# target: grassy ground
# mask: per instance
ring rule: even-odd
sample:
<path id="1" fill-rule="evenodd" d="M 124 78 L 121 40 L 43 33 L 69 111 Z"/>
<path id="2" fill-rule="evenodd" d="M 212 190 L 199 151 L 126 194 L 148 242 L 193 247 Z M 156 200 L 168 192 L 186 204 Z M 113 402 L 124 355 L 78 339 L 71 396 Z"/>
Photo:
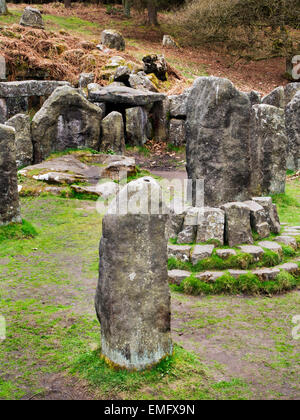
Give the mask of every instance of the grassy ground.
<path id="1" fill-rule="evenodd" d="M 299 290 L 272 299 L 265 297 L 224 296 L 194 297 L 172 292 L 173 334 L 176 344 L 174 357 L 166 361 L 153 370 L 142 374 L 110 371 L 99 358 L 99 325 L 94 312 L 93 301 L 97 279 L 98 257 L 98 245 L 101 232 L 101 218 L 97 213 L 93 202 L 48 197 L 22 199 L 23 216 L 37 229 L 37 236 L 24 240 L 7 239 L 0 243 L 0 314 L 5 317 L 7 326 L 7 337 L 0 345 L 0 399 L 49 399 L 60 398 L 69 399 L 112 398 L 155 399 L 208 399 L 299 398 L 299 342 L 292 337 L 292 317 L 299 314 Z"/>

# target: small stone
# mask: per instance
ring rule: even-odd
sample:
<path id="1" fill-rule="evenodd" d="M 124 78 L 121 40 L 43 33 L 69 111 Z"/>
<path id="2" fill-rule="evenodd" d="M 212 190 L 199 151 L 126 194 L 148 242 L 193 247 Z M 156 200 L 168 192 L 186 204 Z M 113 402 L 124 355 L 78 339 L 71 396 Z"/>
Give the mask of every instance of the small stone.
<path id="1" fill-rule="evenodd" d="M 297 248 L 297 242 L 295 238 L 287 236 L 279 236 L 275 238 L 275 241 L 291 247 L 296 250 Z"/>
<path id="2" fill-rule="evenodd" d="M 211 271 L 207 271 L 196 275 L 195 277 L 204 282 L 215 282 L 218 278 L 222 277 L 225 273 L 226 272 Z"/>
<path id="3" fill-rule="evenodd" d="M 81 181 L 82 182 L 85 180 L 83 176 L 74 174 L 63 173 L 57 172 L 50 172 L 38 175 L 33 175 L 33 177 L 32 178 L 39 181 L 43 181 L 48 183 L 63 184 L 71 184 L 75 182 Z"/>
<path id="4" fill-rule="evenodd" d="M 229 273 L 232 277 L 237 278 L 242 275 L 246 274 L 247 272 L 243 270 L 235 270 L 232 269 L 228 270 Z"/>
<path id="5" fill-rule="evenodd" d="M 40 29 L 44 29 L 44 25 L 42 15 L 40 11 L 40 10 L 28 6 L 28 7 L 25 8 L 19 24 L 23 26 L 27 26 Z"/>
<path id="6" fill-rule="evenodd" d="M 149 74 L 154 73 L 158 79 L 162 81 L 166 81 L 167 79 L 167 64 L 165 59 L 163 55 L 159 55 L 153 54 L 152 55 L 148 55 L 144 57 L 143 56 L 144 70 L 146 74 Z"/>
<path id="7" fill-rule="evenodd" d="M 190 246 L 169 245 L 168 246 L 168 258 L 175 258 L 183 262 L 187 262 L 190 260 L 190 256 L 191 246 Z"/>
<path id="8" fill-rule="evenodd" d="M 269 241 L 262 241 L 258 243 L 259 246 L 263 248 L 267 249 L 276 253 L 280 255 L 282 255 L 282 248 L 278 243 Z"/>
<path id="9" fill-rule="evenodd" d="M 178 46 L 175 40 L 169 35 L 164 35 L 163 37 L 163 41 L 162 43 L 163 47 L 170 48 L 178 48 Z"/>
<path id="10" fill-rule="evenodd" d="M 168 273 L 168 280 L 170 284 L 174 284 L 179 285 L 187 278 L 191 276 L 191 273 L 187 271 L 181 270 L 169 270 Z"/>
<path id="11" fill-rule="evenodd" d="M 195 265 L 200 261 L 207 258 L 211 257 L 214 249 L 214 245 L 196 245 L 193 250 L 191 256 L 192 264 Z"/>
<path id="12" fill-rule="evenodd" d="M 229 244 L 230 247 L 242 244 L 252 244 L 253 240 L 250 222 L 250 211 L 249 207 L 245 204 L 240 202 L 234 202 L 225 204 L 221 207 L 225 212 L 225 242 Z"/>
<path id="13" fill-rule="evenodd" d="M 158 90 L 156 87 L 143 72 L 139 72 L 138 74 L 130 74 L 129 79 L 129 85 L 134 89 L 145 91 L 158 92 Z"/>
<path id="14" fill-rule="evenodd" d="M 244 253 L 250 254 L 255 262 L 258 262 L 264 254 L 264 252 L 262 248 L 257 246 L 251 245 L 245 245 L 237 247 Z"/>
<path id="15" fill-rule="evenodd" d="M 299 273 L 300 269 L 298 265 L 299 264 L 293 263 L 286 263 L 279 266 L 277 266 L 277 268 L 285 271 L 291 274 L 295 274 L 297 275 Z"/>
<path id="16" fill-rule="evenodd" d="M 114 81 L 117 82 L 121 82 L 127 84 L 129 81 L 129 77 L 131 73 L 131 70 L 126 66 L 119 66 L 116 70 L 114 76 Z"/>
<path id="17" fill-rule="evenodd" d="M 277 209 L 275 204 L 272 203 L 272 198 L 270 197 L 254 197 L 253 196 L 252 201 L 254 201 L 260 205 L 264 208 L 267 219 L 267 221 L 270 227 L 270 230 L 272 233 L 279 234 L 281 230 L 280 221 L 278 215 Z"/>
<path id="18" fill-rule="evenodd" d="M 198 220 L 198 213 L 199 209 L 194 207 L 192 207 L 187 209 L 184 220 L 183 226 L 183 230 L 178 234 L 177 243 L 180 244 L 191 243 L 195 242 L 196 236 L 196 232 Z"/>
<path id="19" fill-rule="evenodd" d="M 184 145 L 186 140 L 185 131 L 185 120 L 172 119 L 170 120 L 169 131 L 169 143 L 174 145 L 177 146 L 182 146 Z"/>
<path id="20" fill-rule="evenodd" d="M 110 49 L 115 49 L 120 51 L 124 51 L 125 49 L 125 41 L 123 37 L 118 31 L 109 29 L 108 30 L 104 30 L 101 34 L 101 44 L 106 47 Z"/>
<path id="21" fill-rule="evenodd" d="M 217 256 L 223 259 L 226 259 L 232 256 L 238 255 L 234 249 L 217 249 L 216 252 Z"/>
<path id="22" fill-rule="evenodd" d="M 223 210 L 216 208 L 205 207 L 199 209 L 198 216 L 198 221 L 196 242 L 206 242 L 210 240 L 217 240 L 222 246 L 224 243 L 224 234 L 225 218 L 225 214 Z"/>
<path id="23" fill-rule="evenodd" d="M 261 281 L 270 281 L 275 279 L 280 272 L 281 271 L 277 268 L 264 268 L 260 269 L 254 270 L 251 272 L 258 277 Z"/>
<path id="24" fill-rule="evenodd" d="M 264 239 L 270 235 L 270 228 L 268 223 L 267 220 L 266 214 L 264 209 L 261 205 L 254 201 L 245 201 L 245 203 L 250 209 L 250 217 L 251 227 L 254 231 L 258 233 L 260 239 Z"/>
<path id="25" fill-rule="evenodd" d="M 82 88 L 87 88 L 88 85 L 94 83 L 95 75 L 94 73 L 81 73 L 79 76 L 79 87 Z"/>

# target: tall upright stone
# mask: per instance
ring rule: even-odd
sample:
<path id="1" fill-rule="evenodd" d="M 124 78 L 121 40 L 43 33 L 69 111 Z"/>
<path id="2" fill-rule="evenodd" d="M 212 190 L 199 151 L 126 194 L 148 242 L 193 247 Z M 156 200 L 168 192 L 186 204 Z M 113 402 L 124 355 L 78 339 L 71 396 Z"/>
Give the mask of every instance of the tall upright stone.
<path id="1" fill-rule="evenodd" d="M 101 142 L 100 149 L 105 152 L 112 151 L 118 154 L 124 154 L 125 150 L 125 138 L 123 118 L 121 113 L 114 111 L 106 116 L 102 121 L 101 128 Z"/>
<path id="2" fill-rule="evenodd" d="M 287 154 L 287 167 L 288 169 L 296 171 L 300 169 L 300 91 L 296 93 L 296 94 L 291 101 L 287 106 L 285 111 L 286 121 L 286 127 L 288 139 Z"/>
<path id="3" fill-rule="evenodd" d="M 149 122 L 148 116 L 146 110 L 142 107 L 135 107 L 126 109 L 126 135 L 128 143 L 134 146 L 142 146 L 146 143 L 148 139 L 147 134 Z"/>
<path id="4" fill-rule="evenodd" d="M 285 123 L 284 110 L 267 104 L 255 105 L 252 108 L 250 132 L 251 176 L 251 191 L 253 195 L 266 195 L 278 193 L 284 193 L 285 189 L 286 173 L 287 139 L 285 127 Z"/>
<path id="5" fill-rule="evenodd" d="M 204 179 L 205 197 L 205 205 L 215 207 L 223 203 L 231 201 L 240 201 L 250 198 L 248 192 L 250 173 L 249 150 L 249 128 L 251 105 L 249 95 L 238 91 L 229 80 L 215 77 L 201 77 L 196 80 L 191 89 L 187 102 L 186 138 L 187 144 L 187 165 L 188 179 Z"/>
<path id="6" fill-rule="evenodd" d="M 19 198 L 18 191 L 17 176 L 16 157 L 15 134 L 15 129 L 4 125 L 0 124 L 0 225 L 6 225 L 10 223 L 21 223 Z"/>
<path id="7" fill-rule="evenodd" d="M 130 183 L 123 188 L 111 205 L 103 220 L 103 234 L 100 245 L 100 257 L 99 280 L 95 301 L 96 310 L 101 326 L 102 354 L 106 360 L 115 365 L 132 370 L 141 370 L 151 366 L 173 352 L 170 330 L 170 294 L 168 285 L 167 264 L 167 240 L 165 236 L 166 215 L 158 211 L 163 204 L 161 200 L 161 191 L 159 185 L 149 176 Z M 149 205 L 155 211 L 149 214 Z M 117 207 L 120 211 L 116 214 Z"/>
<path id="8" fill-rule="evenodd" d="M 16 162 L 18 168 L 30 165 L 33 163 L 33 145 L 31 137 L 31 122 L 29 116 L 26 114 L 17 114 L 4 124 L 15 128 L 16 134 L 15 138 L 16 146 Z"/>

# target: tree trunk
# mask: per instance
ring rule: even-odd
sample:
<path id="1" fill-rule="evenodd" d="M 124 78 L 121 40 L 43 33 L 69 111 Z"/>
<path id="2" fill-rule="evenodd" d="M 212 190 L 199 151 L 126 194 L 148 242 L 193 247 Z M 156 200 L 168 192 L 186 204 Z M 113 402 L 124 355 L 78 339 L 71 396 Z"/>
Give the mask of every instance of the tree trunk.
<path id="1" fill-rule="evenodd" d="M 64 0 L 65 9 L 66 8 L 71 8 L 71 0 Z"/>
<path id="2" fill-rule="evenodd" d="M 6 2 L 6 0 L 0 0 L 0 15 L 7 14 L 8 12 Z"/>
<path id="3" fill-rule="evenodd" d="M 123 0 L 124 11 L 124 15 L 128 18 L 130 18 L 131 14 L 131 0 Z"/>
<path id="4" fill-rule="evenodd" d="M 154 2 L 153 0 L 147 0 L 147 6 L 149 23 L 152 25 L 158 25 L 157 12 L 157 7 Z"/>

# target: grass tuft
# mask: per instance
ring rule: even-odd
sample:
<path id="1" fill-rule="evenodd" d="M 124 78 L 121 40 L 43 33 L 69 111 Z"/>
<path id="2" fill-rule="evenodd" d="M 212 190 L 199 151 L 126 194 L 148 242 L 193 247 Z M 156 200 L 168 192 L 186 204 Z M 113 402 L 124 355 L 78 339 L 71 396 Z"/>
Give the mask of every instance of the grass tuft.
<path id="1" fill-rule="evenodd" d="M 26 220 L 22 220 L 22 223 L 13 223 L 6 226 L 1 226 L 0 229 L 0 243 L 1 243 L 7 240 L 19 240 L 32 238 L 36 236 L 37 232 L 33 226 L 28 222 Z"/>

